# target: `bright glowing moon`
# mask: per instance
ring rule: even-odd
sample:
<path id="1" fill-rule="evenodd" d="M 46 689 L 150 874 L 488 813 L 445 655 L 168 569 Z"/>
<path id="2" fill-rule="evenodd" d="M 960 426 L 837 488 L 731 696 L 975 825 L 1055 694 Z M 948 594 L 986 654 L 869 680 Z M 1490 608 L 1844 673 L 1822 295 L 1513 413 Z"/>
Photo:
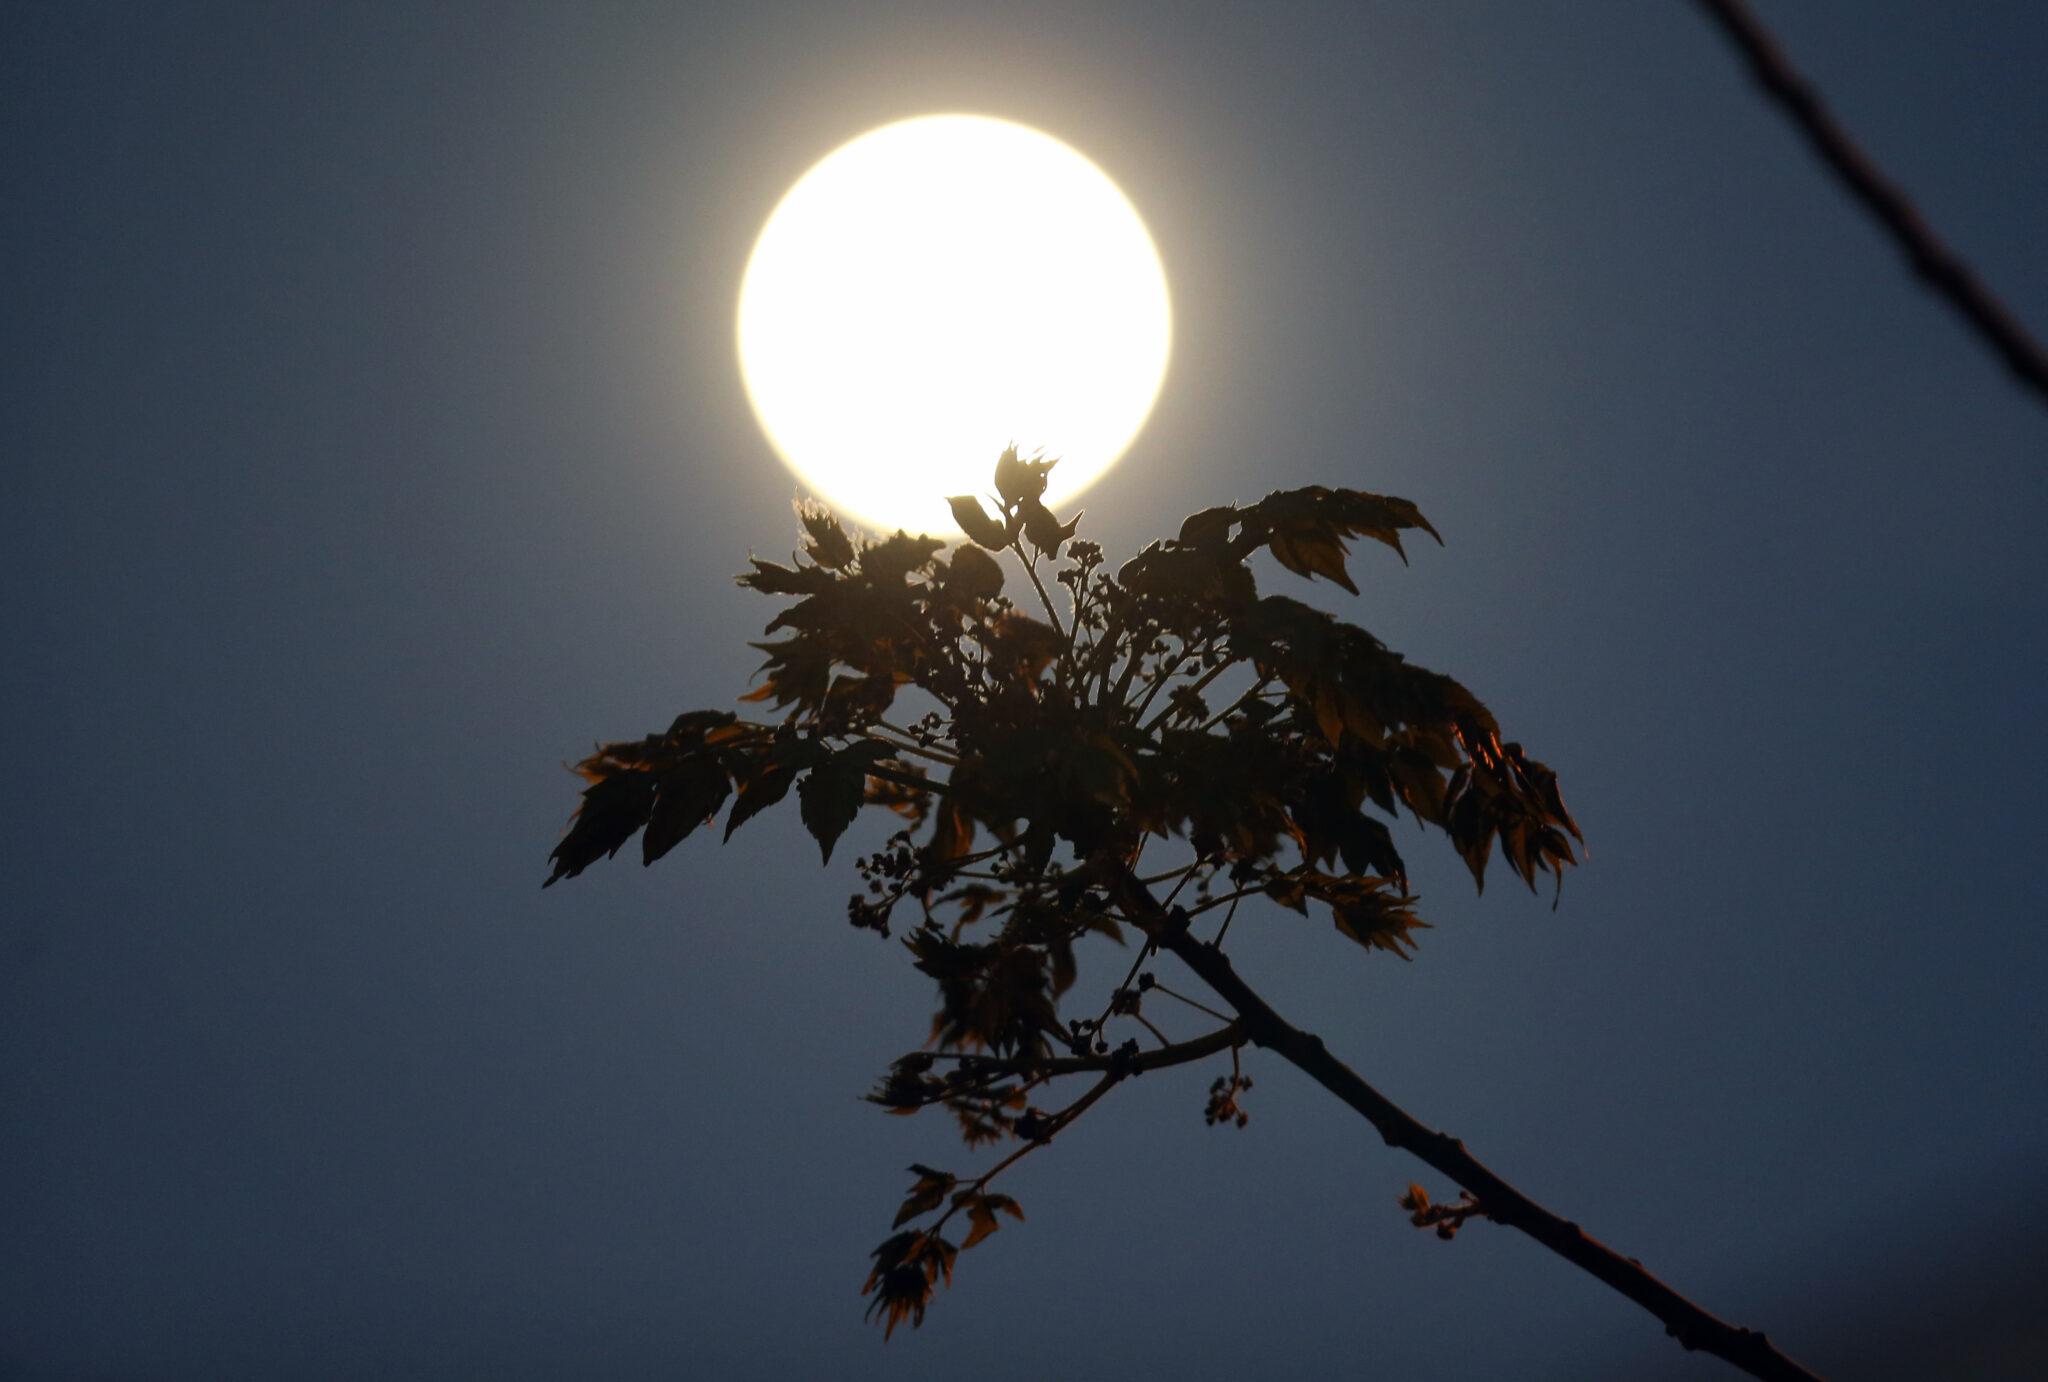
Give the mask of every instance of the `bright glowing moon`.
<path id="1" fill-rule="evenodd" d="M 754 248 L 741 289 L 737 336 L 743 376 L 757 417 L 780 455 L 818 496 L 872 527 L 953 534 L 944 496 L 988 493 L 995 459 L 1006 445 L 1059 458 L 1045 498 L 1054 507 L 1074 496 L 1119 458 L 1148 416 L 1165 374 L 1172 326 L 1164 273 L 1145 226 L 1105 173 L 1067 145 L 1026 126 L 983 117 L 948 115 L 914 119 L 876 129 L 841 147 L 805 174 L 776 207 Z"/>

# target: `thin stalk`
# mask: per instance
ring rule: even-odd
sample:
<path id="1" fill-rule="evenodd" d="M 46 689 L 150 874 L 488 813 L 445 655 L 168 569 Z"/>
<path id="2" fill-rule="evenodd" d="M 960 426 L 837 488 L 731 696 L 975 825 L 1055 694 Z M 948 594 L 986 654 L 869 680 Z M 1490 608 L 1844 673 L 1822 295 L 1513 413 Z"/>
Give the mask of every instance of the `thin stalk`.
<path id="1" fill-rule="evenodd" d="M 1012 547 L 1019 555 L 1027 575 L 1055 631 L 1064 639 L 1067 635 L 1066 630 L 1036 572 L 1034 560 L 1025 552 L 1024 543 L 1020 539 L 1012 542 Z"/>
<path id="2" fill-rule="evenodd" d="M 1175 1045 L 1155 1025 L 1138 1012 L 1133 1012 L 1126 1015 L 1141 1024 L 1161 1043 L 1161 1048 L 1167 1048 Z"/>
<path id="3" fill-rule="evenodd" d="M 1146 960 L 1156 952 L 1156 945 L 1148 939 L 1134 959 L 1125 979 L 1112 990 L 1111 999 L 1095 1022 L 1095 1028 L 1098 1033 L 1113 1013 L 1115 999 L 1115 995 L 1129 989 Z"/>
<path id="4" fill-rule="evenodd" d="M 902 754 L 927 760 L 947 767 L 958 767 L 960 759 L 943 751 L 925 747 L 912 739 L 892 737 L 884 733 L 877 733 L 877 726 L 871 726 L 864 732 L 866 737 L 885 744 Z"/>
<path id="5" fill-rule="evenodd" d="M 1154 990 L 1175 999 L 1208 1015 L 1224 1021 L 1231 1021 L 1226 1015 L 1198 1001 L 1181 994 L 1155 981 L 1153 985 Z"/>
<path id="6" fill-rule="evenodd" d="M 1200 732 L 1205 732 L 1213 728 L 1231 713 L 1260 697 L 1272 681 L 1272 677 L 1262 677 L 1257 683 L 1229 705 L 1215 713 L 1209 720 L 1199 727 Z"/>
<path id="7" fill-rule="evenodd" d="M 897 725 L 885 719 L 877 718 L 873 723 L 890 732 L 910 741 L 924 744 L 924 740 L 917 732 L 905 727 Z M 948 737 L 948 735 L 932 735 L 934 739 Z"/>
<path id="8" fill-rule="evenodd" d="M 1223 923 L 1211 944 L 1216 946 L 1220 945 L 1230 926 L 1238 905 L 1244 895 L 1241 893 L 1231 898 L 1230 905 Z"/>
<path id="9" fill-rule="evenodd" d="M 939 796 L 952 795 L 952 790 L 948 784 L 941 780 L 918 776 L 889 769 L 880 763 L 867 766 L 867 775 L 920 791 L 930 791 Z"/>
<path id="10" fill-rule="evenodd" d="M 1236 659 L 1229 659 L 1218 665 L 1192 684 L 1189 689 L 1198 694 L 1205 689 L 1227 670 L 1236 665 Z M 1154 730 L 1171 714 L 1171 705 L 1151 722 L 1143 726 L 1141 732 L 1148 734 Z M 1149 695 L 1146 702 L 1138 708 L 1137 715 L 1142 716 L 1151 701 Z"/>
<path id="11" fill-rule="evenodd" d="M 974 1053 L 918 1053 L 938 1059 L 964 1059 L 985 1062 L 993 1077 L 1034 1076 L 1049 1079 L 1080 1073 L 1102 1073 L 1114 1068 L 1141 1073 L 1199 1061 L 1227 1049 L 1244 1044 L 1248 1039 L 1241 1024 L 1233 1020 L 1206 1035 L 1134 1056 L 1103 1055 L 1099 1056 L 1003 1059 Z"/>
<path id="12" fill-rule="evenodd" d="M 1149 688 L 1132 710 L 1133 720 L 1141 720 L 1160 692 L 1169 684 L 1180 668 L 1193 655 L 1188 647 L 1184 644 L 1167 662 L 1151 675 Z"/>
<path id="13" fill-rule="evenodd" d="M 1199 915 L 1223 905 L 1228 904 L 1234 908 L 1237 902 L 1246 897 L 1266 894 L 1266 889 L 1263 884 L 1255 886 L 1237 889 L 1227 893 L 1208 898 L 1186 909 L 1190 916 Z"/>

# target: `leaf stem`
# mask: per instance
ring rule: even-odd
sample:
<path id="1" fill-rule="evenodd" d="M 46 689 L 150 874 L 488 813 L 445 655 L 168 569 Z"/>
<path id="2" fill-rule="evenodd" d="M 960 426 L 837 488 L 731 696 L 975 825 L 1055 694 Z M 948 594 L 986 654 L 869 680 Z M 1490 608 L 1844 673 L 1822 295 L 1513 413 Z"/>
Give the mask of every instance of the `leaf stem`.
<path id="1" fill-rule="evenodd" d="M 1149 939 L 1140 949 L 1124 979 L 1112 992 L 1111 999 L 1095 1022 L 1095 1026 L 1098 1032 L 1113 1014 L 1115 995 L 1129 989 L 1146 960 L 1157 951 L 1156 943 Z"/>
<path id="2" fill-rule="evenodd" d="M 1272 681 L 1271 676 L 1262 676 L 1256 684 L 1230 704 L 1217 712 L 1199 728 L 1202 733 L 1213 728 L 1229 715 L 1255 699 L 1259 698 Z"/>
<path id="3" fill-rule="evenodd" d="M 958 767 L 960 759 L 943 751 L 928 748 L 908 738 L 892 738 L 876 731 L 876 727 L 872 726 L 864 732 L 865 737 L 887 745 L 903 754 L 909 755 L 950 767 Z M 882 726 L 885 730 L 891 727 Z"/>
<path id="4" fill-rule="evenodd" d="M 1249 1041 L 1241 1022 L 1229 1019 L 1224 1026 L 1202 1036 L 1133 1056 L 1119 1057 L 1113 1053 L 1099 1056 L 1027 1058 L 1001 1058 L 972 1053 L 918 1053 L 932 1057 L 987 1062 L 990 1073 L 1002 1077 L 1034 1076 L 1048 1080 L 1074 1074 L 1103 1072 L 1115 1068 L 1128 1068 L 1136 1074 L 1196 1062 Z"/>
<path id="5" fill-rule="evenodd" d="M 1238 904 L 1247 893 L 1240 892 L 1229 897 L 1230 905 L 1223 923 L 1216 936 L 1209 944 L 1219 947 L 1228 930 L 1236 912 Z"/>
<path id="6" fill-rule="evenodd" d="M 916 790 L 928 790 L 939 796 L 954 795 L 950 786 L 942 780 L 919 776 L 890 769 L 881 764 L 871 764 L 866 767 L 867 775 L 891 782 Z"/>
<path id="7" fill-rule="evenodd" d="M 1198 695 L 1226 671 L 1239 663 L 1241 659 L 1227 658 L 1186 688 L 1194 694 Z M 1149 723 L 1143 726 L 1141 732 L 1149 735 L 1171 715 L 1173 708 L 1170 701 L 1168 707 Z M 1151 699 L 1149 695 L 1145 702 L 1140 705 L 1135 713 L 1141 718 Z"/>
<path id="8" fill-rule="evenodd" d="M 1067 631 L 1037 574 L 1034 560 L 1025 550 L 1024 541 L 1020 538 L 1012 541 L 1012 547 L 1020 557 L 1027 575 L 1054 629 L 1063 639 L 1067 637 Z"/>
<path id="9" fill-rule="evenodd" d="M 1160 1042 L 1162 1048 L 1170 1047 L 1174 1044 L 1160 1029 L 1138 1012 L 1132 1012 L 1127 1015 L 1144 1027 Z"/>
<path id="10" fill-rule="evenodd" d="M 1210 1016 L 1227 1022 L 1232 1020 L 1226 1015 L 1198 1001 L 1177 992 L 1160 983 L 1155 980 L 1153 986 L 1154 990 L 1173 998 Z"/>
<path id="11" fill-rule="evenodd" d="M 1047 1129 L 1037 1137 L 1027 1141 L 980 1176 L 966 1184 L 971 1191 L 983 1191 L 993 1179 L 1029 1154 L 1047 1145 L 1130 1073 L 1122 1068 L 1108 1071 L 1101 1080 L 1072 1104 L 1049 1117 Z M 956 1200 L 930 1225 L 921 1232 L 934 1236 L 966 1201 L 956 1196 Z"/>

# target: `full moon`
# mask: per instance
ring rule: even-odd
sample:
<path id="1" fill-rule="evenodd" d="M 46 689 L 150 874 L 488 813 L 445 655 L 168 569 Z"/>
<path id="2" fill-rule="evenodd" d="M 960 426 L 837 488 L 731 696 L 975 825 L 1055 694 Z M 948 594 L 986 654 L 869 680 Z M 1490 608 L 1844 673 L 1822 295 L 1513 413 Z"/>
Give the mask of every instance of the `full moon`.
<path id="1" fill-rule="evenodd" d="M 738 309 L 738 352 L 750 403 L 775 450 L 816 496 L 873 528 L 954 534 L 946 496 L 988 493 L 995 460 L 1006 446 L 1059 459 L 1044 499 L 1057 509 L 1113 465 L 1143 426 L 1166 373 L 1172 320 L 1164 271 L 1143 222 L 1116 185 L 1082 154 L 1036 129 L 992 118 L 942 114 L 887 125 L 852 140 L 809 170 L 780 201 L 762 230 L 745 272 Z"/>

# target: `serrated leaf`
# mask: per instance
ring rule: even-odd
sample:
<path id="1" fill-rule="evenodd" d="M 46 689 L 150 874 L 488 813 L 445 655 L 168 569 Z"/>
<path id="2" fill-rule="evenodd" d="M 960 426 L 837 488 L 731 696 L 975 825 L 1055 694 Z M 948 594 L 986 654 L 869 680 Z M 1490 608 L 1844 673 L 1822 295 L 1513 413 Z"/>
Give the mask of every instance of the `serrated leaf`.
<path id="1" fill-rule="evenodd" d="M 1013 446 L 1003 452 L 996 465 L 994 479 L 997 491 L 1007 506 L 1016 506 L 1028 499 L 1035 500 L 1044 493 L 1047 482 L 1047 474 L 1058 461 L 1041 459 L 1021 460 Z"/>
<path id="2" fill-rule="evenodd" d="M 1335 526 L 1311 521 L 1302 521 L 1275 526 L 1268 540 L 1269 549 L 1277 560 L 1290 571 L 1306 577 L 1325 576 L 1355 596 L 1358 592 L 1346 569 L 1346 550 Z"/>
<path id="3" fill-rule="evenodd" d="M 1356 593 L 1345 564 L 1347 537 L 1365 536 L 1388 545 L 1406 561 L 1399 533 L 1405 529 L 1422 529 L 1441 542 L 1440 537 L 1411 501 L 1352 490 L 1311 486 L 1296 490 L 1277 491 L 1238 512 L 1242 533 L 1232 547 L 1240 552 L 1265 544 L 1288 570 L 1307 577 L 1323 576 Z"/>
<path id="4" fill-rule="evenodd" d="M 1407 961 L 1418 947 L 1410 933 L 1416 929 L 1432 929 L 1413 914 L 1408 905 L 1409 899 L 1396 899 L 1374 892 L 1332 904 L 1333 920 L 1338 931 L 1366 948 L 1385 950 Z"/>
<path id="5" fill-rule="evenodd" d="M 859 555 L 860 574 L 872 581 L 894 584 L 910 572 L 926 565 L 946 544 L 940 539 L 922 535 L 912 536 L 900 530 L 882 542 L 863 547 Z"/>
<path id="6" fill-rule="evenodd" d="M 555 867 L 543 888 L 564 877 L 575 877 L 599 858 L 614 856 L 629 838 L 644 826 L 655 803 L 655 777 L 640 768 L 609 772 L 585 791 L 569 832 L 549 856 Z"/>
<path id="7" fill-rule="evenodd" d="M 958 1183 L 956 1176 L 951 1173 L 914 1162 L 908 1169 L 919 1178 L 900 1208 L 891 1228 L 899 1228 L 908 1220 L 938 1208 Z"/>
<path id="8" fill-rule="evenodd" d="M 938 1208 L 945 1198 L 946 1190 L 940 1186 L 920 1184 L 903 1202 L 892 1223 L 891 1228 L 899 1228 L 908 1221 Z"/>
<path id="9" fill-rule="evenodd" d="M 658 794 L 642 838 L 644 865 L 649 865 L 665 855 L 698 827 L 705 824 L 730 795 L 730 780 L 724 768 L 711 756 L 705 755 L 686 760 L 682 766 L 662 776 L 657 785 Z"/>
<path id="10" fill-rule="evenodd" d="M 994 1213 L 983 1200 L 977 1200 L 970 1205 L 968 1212 L 971 1229 L 960 1245 L 962 1249 L 970 1248 L 997 1231 L 1000 1226 Z"/>
<path id="11" fill-rule="evenodd" d="M 853 560 L 855 552 L 852 542 L 834 515 L 821 508 L 806 506 L 799 509 L 799 517 L 807 535 L 806 553 L 821 566 L 837 570 L 847 567 Z"/>
<path id="12" fill-rule="evenodd" d="M 795 781 L 798 771 L 794 766 L 770 765 L 741 784 L 737 798 L 728 816 L 724 839 L 729 840 L 742 823 L 781 801 Z"/>
<path id="13" fill-rule="evenodd" d="M 876 741 L 864 741 L 835 754 L 811 769 L 798 786 L 802 822 L 820 845 L 824 862 L 828 863 L 836 842 L 864 805 L 868 770 L 889 753 L 888 746 Z"/>

